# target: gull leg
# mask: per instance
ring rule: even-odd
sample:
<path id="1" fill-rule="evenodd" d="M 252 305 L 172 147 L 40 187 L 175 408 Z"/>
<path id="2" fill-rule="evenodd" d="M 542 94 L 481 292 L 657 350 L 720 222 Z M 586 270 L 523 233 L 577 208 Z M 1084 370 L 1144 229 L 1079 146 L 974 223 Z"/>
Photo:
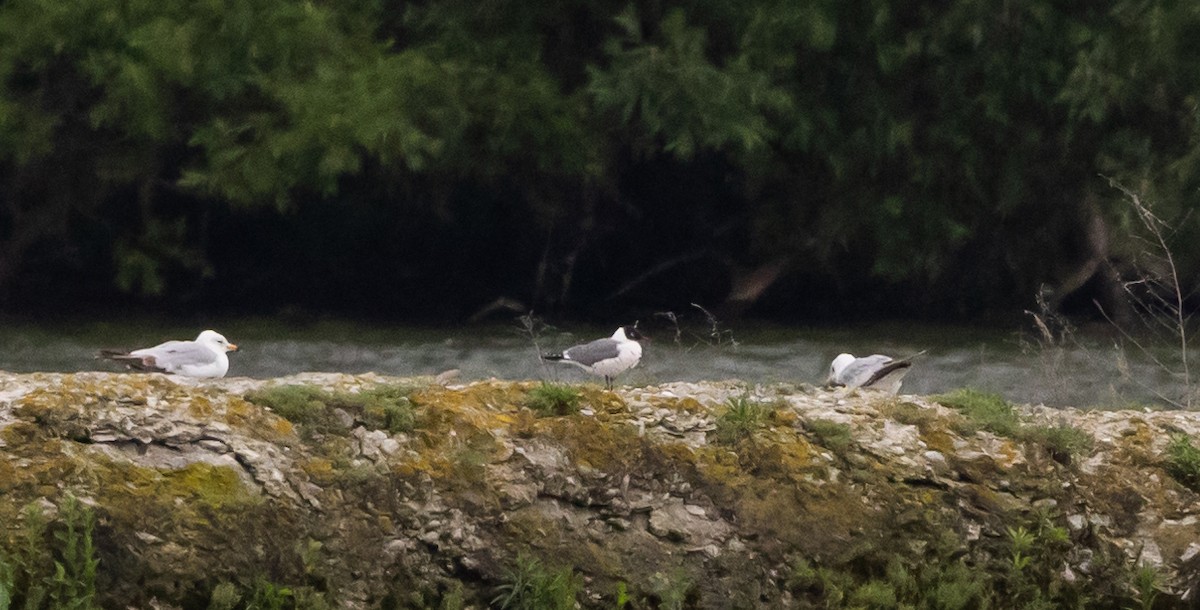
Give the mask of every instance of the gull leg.
<path id="1" fill-rule="evenodd" d="M 613 381 L 612 377 L 606 375 L 605 377 L 604 375 L 606 385 L 606 389 L 610 391 L 613 389 Z"/>

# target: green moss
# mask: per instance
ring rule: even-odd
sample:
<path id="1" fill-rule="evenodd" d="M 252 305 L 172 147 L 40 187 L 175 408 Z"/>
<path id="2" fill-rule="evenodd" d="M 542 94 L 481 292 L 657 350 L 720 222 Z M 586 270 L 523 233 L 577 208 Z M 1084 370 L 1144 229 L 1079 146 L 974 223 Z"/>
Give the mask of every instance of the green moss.
<path id="1" fill-rule="evenodd" d="M 532 389 L 526 397 L 525 406 L 543 416 L 557 415 L 561 416 L 577 413 L 582 397 L 579 391 L 569 385 L 544 383 Z"/>
<path id="2" fill-rule="evenodd" d="M 852 441 L 851 429 L 849 425 L 836 422 L 829 420 L 818 419 L 805 422 L 805 428 L 816 437 L 821 444 L 834 451 L 841 451 L 847 448 Z"/>
<path id="3" fill-rule="evenodd" d="M 937 423 L 940 418 L 934 409 L 926 408 L 911 402 L 905 402 L 893 399 L 879 405 L 880 412 L 901 424 L 917 426 L 923 434 L 937 427 Z"/>
<path id="4" fill-rule="evenodd" d="M 327 410 L 326 403 L 329 397 L 328 393 L 316 387 L 301 385 L 285 385 L 265 388 L 248 393 L 245 398 L 255 404 L 269 408 L 279 416 L 299 424 L 313 424 L 324 420 Z"/>
<path id="5" fill-rule="evenodd" d="M 941 395 L 932 396 L 931 399 L 945 406 L 959 411 L 969 424 L 963 432 L 972 432 L 976 429 L 983 429 L 1001 436 L 1016 438 L 1021 425 L 1018 417 L 1011 405 L 998 394 L 983 392 L 968 388 Z"/>
<path id="6" fill-rule="evenodd" d="M 643 439 L 638 437 L 636 427 L 621 423 L 605 423 L 592 418 L 576 418 L 568 420 L 548 421 L 539 428 L 539 435 L 562 446 L 572 461 L 590 468 L 616 473 L 632 471 L 641 462 Z"/>
<path id="7" fill-rule="evenodd" d="M 139 531 L 158 532 L 167 535 L 179 530 L 207 529 L 222 523 L 229 523 L 245 518 L 243 511 L 262 504 L 262 498 L 245 486 L 235 468 L 196 462 L 180 469 L 164 470 L 143 467 L 121 462 L 99 462 L 91 469 L 90 476 L 97 501 L 106 508 L 106 514 L 114 524 Z"/>
<path id="8" fill-rule="evenodd" d="M 415 427 L 416 417 L 415 407 L 410 397 L 416 389 L 403 385 L 382 385 L 356 392 L 329 392 L 316 387 L 301 385 L 286 385 L 269 387 L 247 393 L 245 398 L 252 403 L 269 408 L 279 416 L 304 427 L 312 438 L 313 433 L 329 433 L 346 430 L 344 426 L 335 413 L 337 409 L 341 409 L 354 418 L 354 422 L 370 429 L 378 429 L 394 433 L 411 431 Z"/>

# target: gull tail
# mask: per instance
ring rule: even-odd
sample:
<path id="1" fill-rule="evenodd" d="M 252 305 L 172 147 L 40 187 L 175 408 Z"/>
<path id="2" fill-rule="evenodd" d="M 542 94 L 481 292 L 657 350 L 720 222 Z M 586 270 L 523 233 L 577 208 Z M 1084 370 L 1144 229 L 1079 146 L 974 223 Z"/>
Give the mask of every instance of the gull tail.
<path id="1" fill-rule="evenodd" d="M 868 387 L 889 375 L 899 370 L 911 368 L 912 363 L 909 359 L 894 361 L 882 367 L 873 374 L 866 382 L 861 385 L 864 387 Z"/>
<path id="2" fill-rule="evenodd" d="M 559 353 L 554 354 L 548 354 L 542 355 L 542 359 L 546 361 L 560 361 L 565 360 L 564 354 Z"/>
<path id="3" fill-rule="evenodd" d="M 130 369 L 141 371 L 154 372 L 166 372 L 157 366 L 152 357 L 147 357 L 135 356 L 124 350 L 112 349 L 100 349 L 95 358 L 101 358 L 123 363 Z"/>

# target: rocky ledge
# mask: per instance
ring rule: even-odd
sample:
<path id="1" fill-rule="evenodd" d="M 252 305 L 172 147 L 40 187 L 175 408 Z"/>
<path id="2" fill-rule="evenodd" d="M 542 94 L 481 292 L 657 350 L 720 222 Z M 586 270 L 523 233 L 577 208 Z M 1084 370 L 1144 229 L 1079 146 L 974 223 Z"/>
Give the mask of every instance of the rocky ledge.
<path id="1" fill-rule="evenodd" d="M 6 585 L 18 600 L 32 595 L 34 564 L 79 563 L 79 547 L 61 548 L 84 528 L 97 563 L 85 587 L 102 607 L 262 608 L 273 595 L 285 607 L 442 607 L 753 608 L 1195 607 L 1200 576 L 1200 455 L 1189 442 L 1200 430 L 1200 416 L 1190 412 L 1094 411 L 1008 405 L 998 398 L 964 391 L 942 397 L 890 396 L 788 385 L 752 386 L 738 382 L 678 383 L 605 392 L 597 387 L 497 381 L 445 386 L 434 380 L 315 374 L 268 380 L 191 381 L 150 374 L 0 374 L 0 601 Z M 63 506 L 73 501 L 94 521 L 73 525 Z"/>

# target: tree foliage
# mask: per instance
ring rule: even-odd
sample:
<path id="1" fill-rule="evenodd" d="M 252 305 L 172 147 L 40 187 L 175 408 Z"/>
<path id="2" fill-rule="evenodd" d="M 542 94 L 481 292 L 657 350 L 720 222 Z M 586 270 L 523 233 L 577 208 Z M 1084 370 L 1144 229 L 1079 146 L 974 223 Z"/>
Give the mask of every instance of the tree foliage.
<path id="1" fill-rule="evenodd" d="M 1191 59 L 1200 38 L 1200 10 L 1187 2 L 1122 0 L 1104 7 L 1035 1 L 1021 3 L 852 1 L 692 0 L 643 5 L 595 0 L 569 4 L 435 0 L 396 5 L 367 0 L 332 3 L 292 0 L 95 0 L 85 3 L 8 0 L 0 4 L 0 291 L 18 308 L 56 277 L 67 285 L 56 296 L 132 294 L 179 304 L 244 294 L 270 276 L 279 290 L 261 295 L 266 306 L 300 302 L 297 289 L 348 295 L 322 266 L 338 267 L 348 285 L 385 277 L 388 288 L 364 289 L 364 299 L 393 304 L 415 286 L 434 284 L 469 310 L 499 296 L 515 296 L 530 305 L 571 309 L 608 299 L 649 306 L 703 294 L 719 299 L 749 271 L 774 263 L 785 268 L 764 309 L 793 307 L 820 290 L 826 304 L 853 299 L 866 312 L 908 302 L 908 314 L 959 315 L 1029 299 L 1040 283 L 1061 284 L 1095 255 L 1117 265 L 1138 246 L 1119 237 L 1130 219 L 1100 173 L 1135 187 L 1168 218 L 1184 219 L 1195 206 L 1200 149 L 1197 115 L 1200 68 Z M 1190 278 L 1200 267 L 1196 253 L 1182 262 Z M 354 271 L 360 257 L 372 258 L 373 274 Z M 1196 237 L 1189 218 L 1178 238 Z M 259 271 L 243 268 L 247 256 L 263 264 Z M 1086 233 L 1098 221 L 1108 239 Z"/>

